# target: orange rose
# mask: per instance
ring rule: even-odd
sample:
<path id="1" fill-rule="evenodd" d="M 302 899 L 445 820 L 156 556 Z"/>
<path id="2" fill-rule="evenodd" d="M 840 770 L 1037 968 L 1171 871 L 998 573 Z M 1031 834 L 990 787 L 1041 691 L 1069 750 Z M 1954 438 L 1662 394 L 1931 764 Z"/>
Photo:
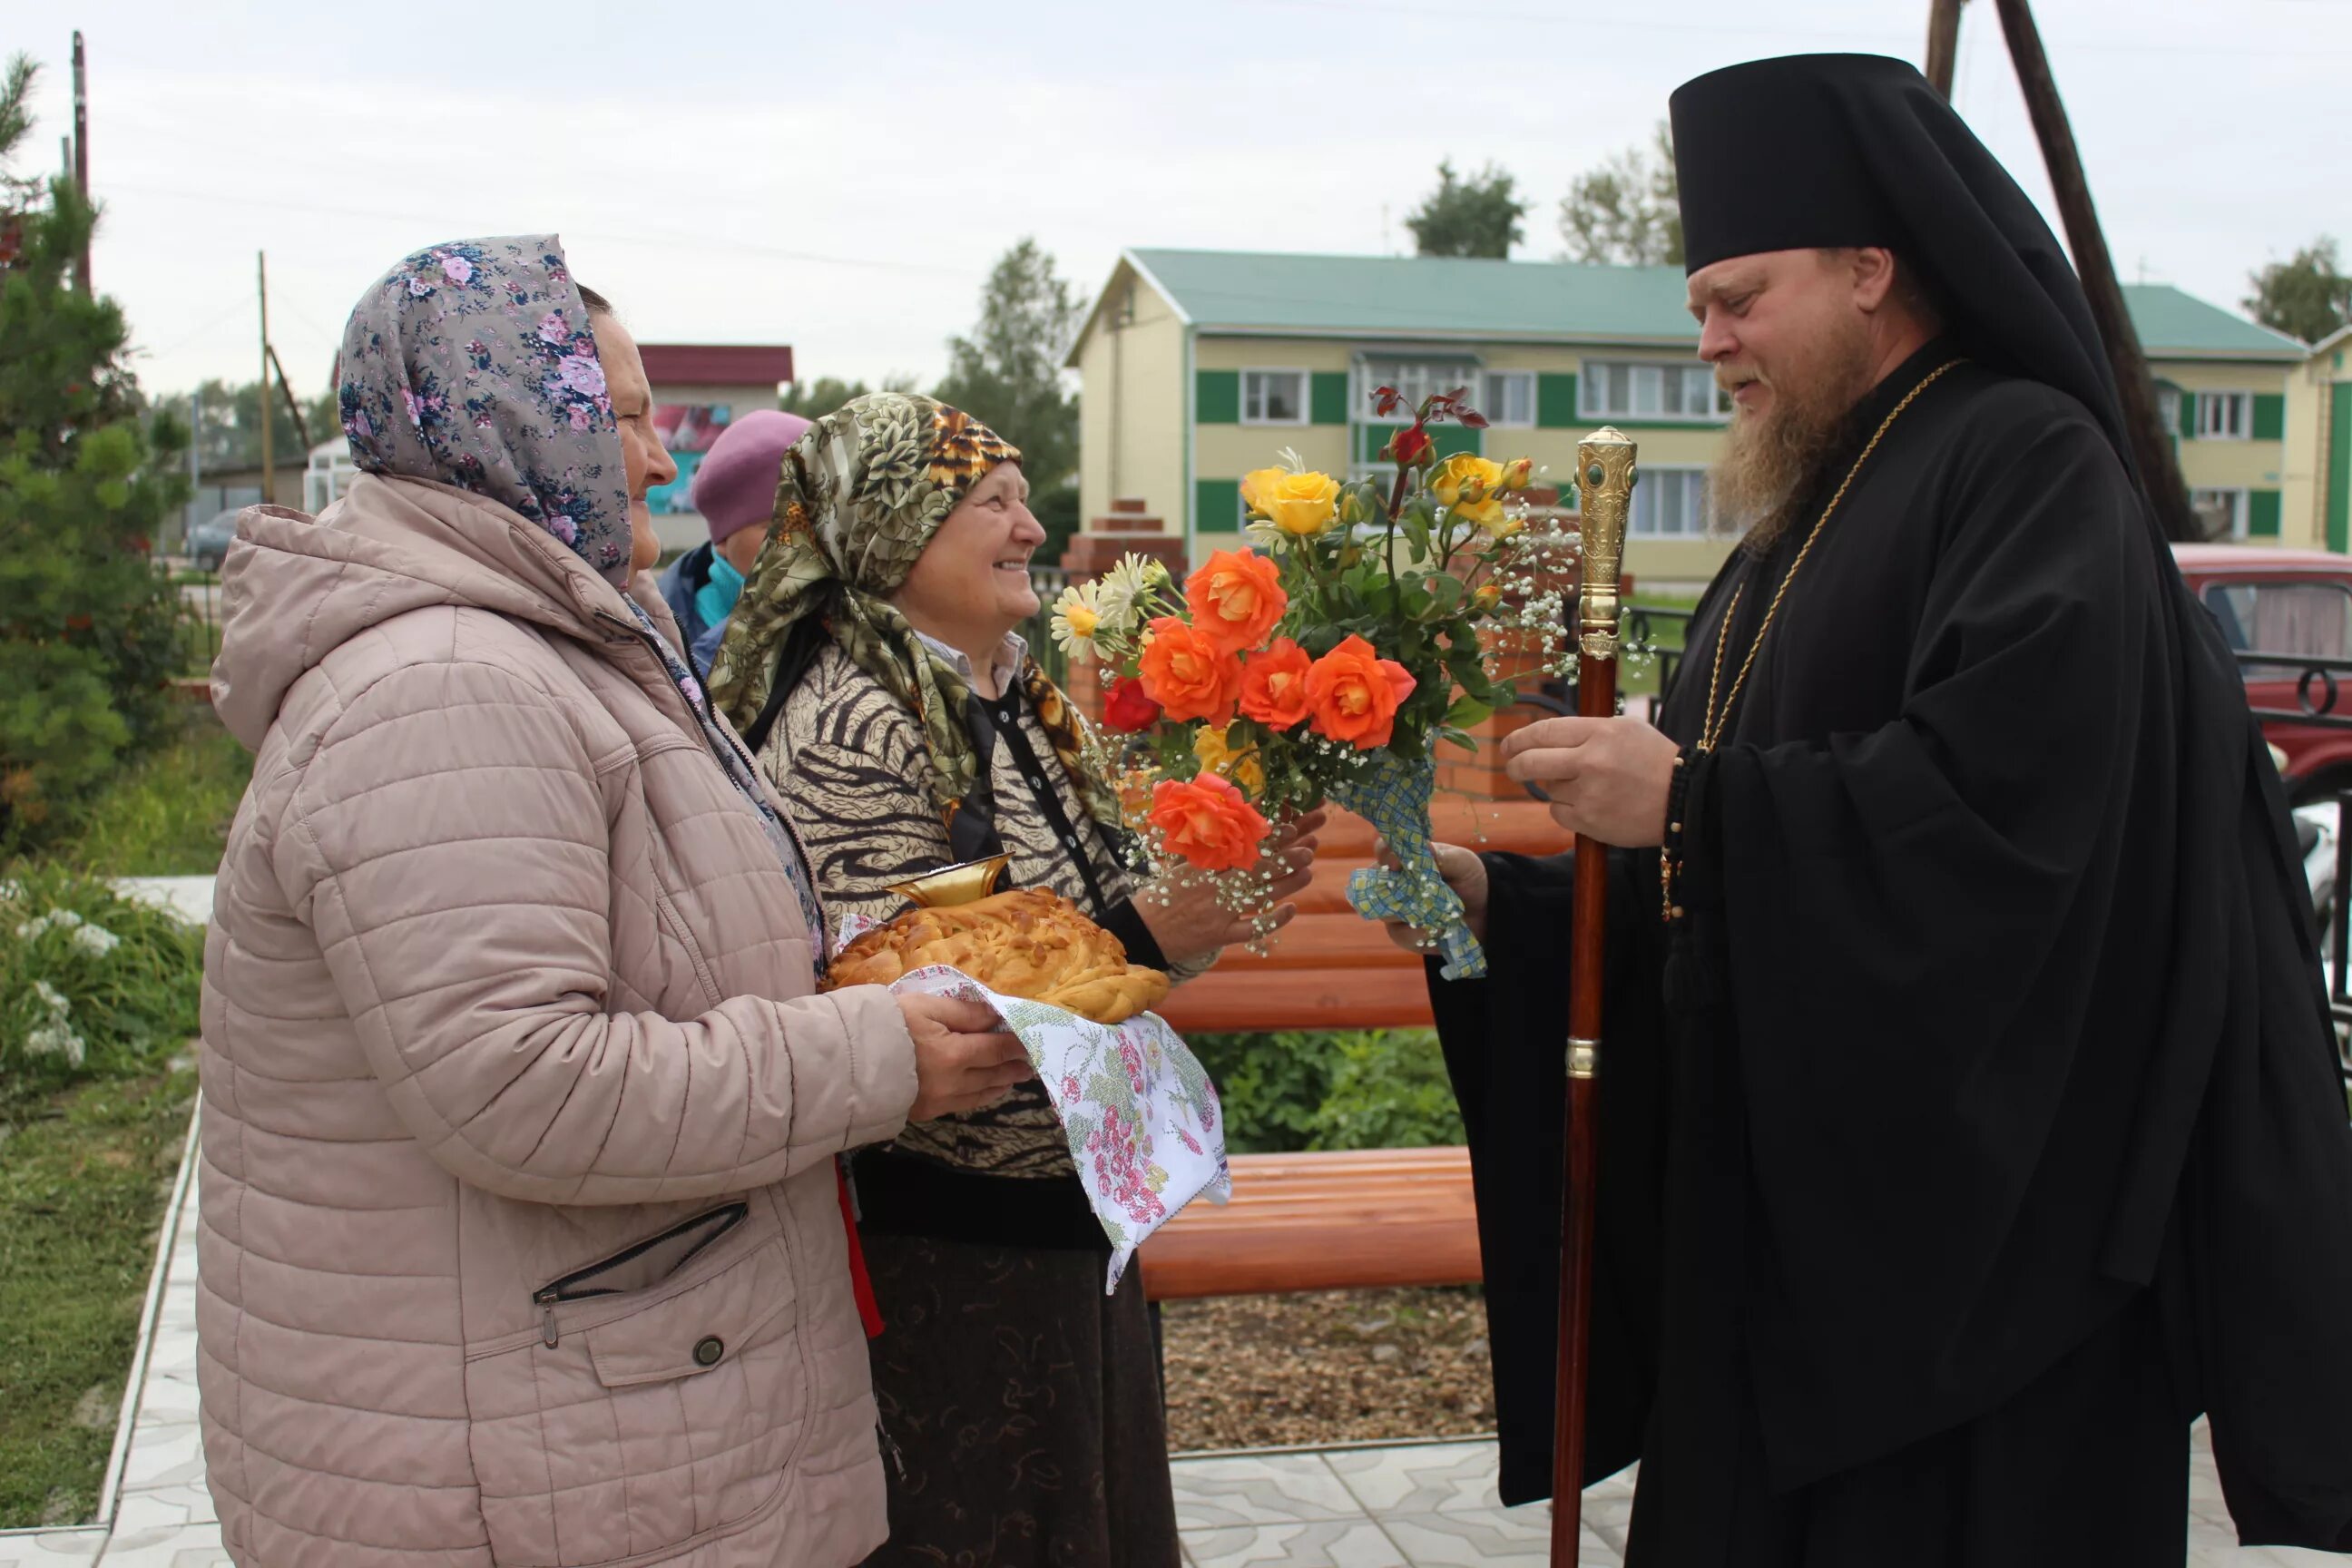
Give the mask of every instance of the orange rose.
<path id="1" fill-rule="evenodd" d="M 1311 660 L 1293 639 L 1280 637 L 1263 651 L 1249 656 L 1244 664 L 1239 701 L 1240 710 L 1246 717 L 1278 731 L 1289 730 L 1308 716 L 1310 706 L 1306 684 Z"/>
<path id="2" fill-rule="evenodd" d="M 1306 690 L 1314 716 L 1313 729 L 1318 733 L 1367 750 L 1386 746 L 1391 738 L 1396 711 L 1415 688 L 1414 678 L 1395 661 L 1379 658 L 1372 645 L 1352 634 L 1309 668 Z"/>
<path id="3" fill-rule="evenodd" d="M 1206 771 L 1189 782 L 1162 780 L 1155 786 L 1150 821 L 1163 833 L 1169 850 L 1197 868 L 1209 870 L 1239 870 L 1254 866 L 1259 858 L 1259 847 L 1270 829 L 1268 822 L 1231 782 Z"/>
<path id="4" fill-rule="evenodd" d="M 1215 640 L 1177 616 L 1153 618 L 1139 665 L 1139 675 L 1145 695 L 1161 705 L 1169 718 L 1182 721 L 1201 718 L 1221 726 L 1232 718 L 1244 673 L 1240 658 L 1220 647 Z"/>
<path id="5" fill-rule="evenodd" d="M 1227 653 L 1237 653 L 1255 647 L 1270 632 L 1286 607 L 1288 598 L 1280 584 L 1278 568 L 1271 560 L 1246 551 L 1219 551 L 1186 581 L 1186 596 L 1196 627 Z"/>

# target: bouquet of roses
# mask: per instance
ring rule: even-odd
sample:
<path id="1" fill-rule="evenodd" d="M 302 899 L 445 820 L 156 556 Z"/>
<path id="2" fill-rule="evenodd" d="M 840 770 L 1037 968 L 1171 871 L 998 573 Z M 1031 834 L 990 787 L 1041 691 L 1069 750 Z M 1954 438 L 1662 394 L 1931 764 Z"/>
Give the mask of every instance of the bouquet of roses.
<path id="1" fill-rule="evenodd" d="M 1469 730 L 1514 698 L 1510 682 L 1496 676 L 1486 630 L 1517 634 L 1503 641 L 1557 668 L 1566 644 L 1559 593 L 1543 591 L 1542 560 L 1573 537 L 1528 527 L 1529 507 L 1509 499 L 1529 482 L 1528 462 L 1498 463 L 1469 453 L 1438 458 L 1429 426 L 1449 419 L 1476 428 L 1486 423 L 1454 392 L 1425 399 L 1382 454 L 1398 465 L 1393 484 L 1345 484 L 1297 463 L 1255 471 L 1242 481 L 1252 550 L 1218 551 L 1179 584 L 1162 563 L 1130 555 L 1097 581 L 1066 589 L 1054 610 L 1053 635 L 1073 656 L 1104 661 L 1108 696 L 1096 764 L 1118 782 L 1131 820 L 1155 861 L 1175 860 L 1220 879 L 1221 897 L 1237 913 L 1264 909 L 1270 874 L 1260 867 L 1260 848 L 1273 824 L 1329 800 L 1370 819 L 1401 864 L 1356 872 L 1348 897 L 1367 918 L 1400 920 L 1436 935 L 1449 977 L 1484 973 L 1484 961 L 1431 852 L 1429 816 L 1440 742 L 1475 750 Z M 1394 388 L 1380 388 L 1377 407 L 1387 416 L 1404 406 Z"/>

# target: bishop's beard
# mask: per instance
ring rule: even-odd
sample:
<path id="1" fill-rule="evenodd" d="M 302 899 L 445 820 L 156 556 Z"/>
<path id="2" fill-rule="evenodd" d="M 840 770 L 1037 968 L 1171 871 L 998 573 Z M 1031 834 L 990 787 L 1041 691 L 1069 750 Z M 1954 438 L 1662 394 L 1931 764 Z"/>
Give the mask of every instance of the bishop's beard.
<path id="1" fill-rule="evenodd" d="M 1820 487 L 1825 467 L 1849 441 L 1853 409 L 1868 390 L 1871 352 L 1866 325 L 1859 319 L 1825 337 L 1767 380 L 1773 396 L 1768 412 L 1756 416 L 1736 406 L 1722 454 L 1706 478 L 1714 531 L 1743 535 L 1744 547 L 1759 552 L 1770 547 Z M 1718 384 L 1729 388 L 1740 378 L 1717 371 Z"/>

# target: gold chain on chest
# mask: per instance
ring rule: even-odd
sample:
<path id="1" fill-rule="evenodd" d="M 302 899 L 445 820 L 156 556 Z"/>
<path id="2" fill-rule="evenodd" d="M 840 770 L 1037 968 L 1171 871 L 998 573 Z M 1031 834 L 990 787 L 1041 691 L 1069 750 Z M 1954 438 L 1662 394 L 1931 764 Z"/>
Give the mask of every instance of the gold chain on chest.
<path id="1" fill-rule="evenodd" d="M 1717 697 L 1723 668 L 1724 647 L 1732 632 L 1746 580 L 1736 588 L 1720 627 L 1714 650 L 1706 705 L 1695 751 L 1708 752 L 1718 744 L 1729 723 L 1733 708 L 1791 582 L 1865 464 L 1896 420 L 1928 386 L 1962 362 L 1956 360 L 1945 363 L 1923 379 L 1888 412 L 1848 470 L 1784 574 L 1747 650 L 1718 714 Z"/>
<path id="2" fill-rule="evenodd" d="M 1744 578 L 1733 594 L 1717 632 L 1712 660 L 1706 704 L 1694 752 L 1715 750 L 1727 729 L 1736 701 L 1793 579 L 1866 462 L 1899 416 L 1922 392 L 1961 362 L 1955 359 L 1941 365 L 1918 383 L 1889 411 L 1849 468 L 1786 571 L 1747 649 L 1727 693 L 1722 693 L 1720 713 L 1717 707 L 1726 644 L 1731 636 L 1746 583 Z M 1669 822 L 1669 840 L 1660 852 L 1662 917 L 1670 923 L 1685 913 L 1675 899 L 1675 886 L 1680 868 L 1679 840 L 1684 823 Z M 1677 757 L 1676 770 L 1685 767 L 1685 759 Z"/>

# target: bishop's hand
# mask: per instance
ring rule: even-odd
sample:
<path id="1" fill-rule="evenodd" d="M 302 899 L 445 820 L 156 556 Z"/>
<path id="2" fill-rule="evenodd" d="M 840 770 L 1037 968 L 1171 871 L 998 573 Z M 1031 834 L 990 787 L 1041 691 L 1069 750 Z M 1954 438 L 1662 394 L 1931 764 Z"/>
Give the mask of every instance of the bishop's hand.
<path id="1" fill-rule="evenodd" d="M 1565 829 L 1617 847 L 1653 847 L 1664 843 L 1667 805 L 1679 745 L 1647 722 L 1637 719 L 1561 717 L 1532 723 L 1508 736 L 1502 746 L 1509 778 L 1538 787 L 1550 803 L 1550 816 Z"/>
<path id="2" fill-rule="evenodd" d="M 1433 842 L 1431 847 L 1443 880 L 1462 900 L 1465 922 L 1475 938 L 1483 942 L 1486 934 L 1489 886 L 1486 864 L 1477 854 L 1463 847 Z M 1436 945 L 1431 935 L 1400 921 L 1383 921 L 1385 931 L 1393 942 L 1410 952 L 1424 955 L 1433 951 Z M 1378 864 L 1394 868 L 1400 864 L 1385 842 L 1377 846 Z"/>

